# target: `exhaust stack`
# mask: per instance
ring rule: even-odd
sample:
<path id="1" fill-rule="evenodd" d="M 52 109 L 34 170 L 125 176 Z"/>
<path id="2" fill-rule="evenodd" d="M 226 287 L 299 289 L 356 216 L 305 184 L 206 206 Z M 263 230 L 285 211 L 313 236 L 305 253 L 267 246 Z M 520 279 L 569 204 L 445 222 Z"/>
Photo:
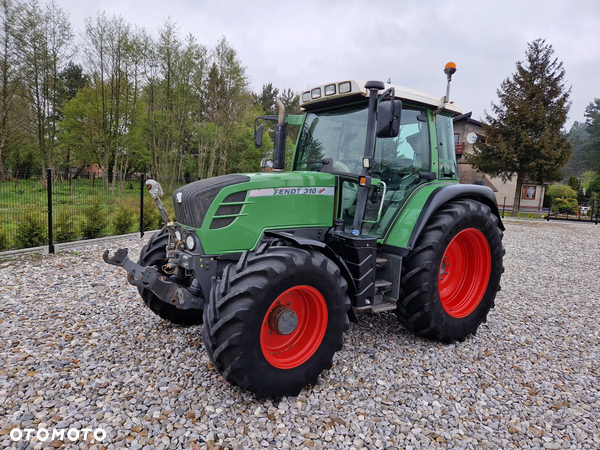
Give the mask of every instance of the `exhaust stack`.
<path id="1" fill-rule="evenodd" d="M 285 167 L 286 134 L 285 111 L 285 107 L 279 96 L 276 99 L 276 105 L 278 109 L 278 122 L 275 128 L 273 162 L 273 171 L 283 171 Z"/>

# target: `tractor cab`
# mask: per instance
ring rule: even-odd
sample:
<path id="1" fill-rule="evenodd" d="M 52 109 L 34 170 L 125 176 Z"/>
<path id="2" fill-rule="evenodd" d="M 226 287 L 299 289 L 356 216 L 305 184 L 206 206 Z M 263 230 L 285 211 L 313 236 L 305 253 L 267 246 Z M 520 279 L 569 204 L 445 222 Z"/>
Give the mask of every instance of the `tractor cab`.
<path id="1" fill-rule="evenodd" d="M 354 80 L 321 85 L 301 94 L 301 106 L 306 112 L 302 122 L 293 163 L 293 170 L 331 173 L 339 176 L 340 198 L 337 214 L 344 223 L 344 230 L 348 232 L 358 229 L 363 234 L 378 238 L 382 238 L 400 207 L 412 193 L 421 186 L 433 180 L 459 180 L 455 156 L 452 117 L 461 113 L 459 108 L 436 97 L 407 88 L 385 84 L 383 88 L 388 95 L 382 95 L 377 99 L 376 128 L 373 150 L 366 148 L 369 119 L 369 98 L 373 95 L 364 82 Z M 379 113 L 381 106 L 390 101 L 393 92 L 398 116 L 391 120 L 398 120 L 397 133 L 380 132 L 382 120 L 389 121 L 389 117 L 382 117 Z M 361 228 L 353 228 L 361 176 L 371 177 Z"/>

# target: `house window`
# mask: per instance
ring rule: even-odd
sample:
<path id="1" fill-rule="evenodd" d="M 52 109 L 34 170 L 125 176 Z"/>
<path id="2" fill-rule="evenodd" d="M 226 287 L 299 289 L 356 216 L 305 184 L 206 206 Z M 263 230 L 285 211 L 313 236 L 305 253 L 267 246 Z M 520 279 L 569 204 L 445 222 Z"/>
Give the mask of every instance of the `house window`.
<path id="1" fill-rule="evenodd" d="M 523 186 L 522 191 L 522 197 L 520 198 L 527 200 L 534 200 L 536 196 L 536 186 Z"/>
<path id="2" fill-rule="evenodd" d="M 459 142 L 459 135 L 460 137 L 459 133 L 454 133 L 454 139 L 455 147 Z"/>

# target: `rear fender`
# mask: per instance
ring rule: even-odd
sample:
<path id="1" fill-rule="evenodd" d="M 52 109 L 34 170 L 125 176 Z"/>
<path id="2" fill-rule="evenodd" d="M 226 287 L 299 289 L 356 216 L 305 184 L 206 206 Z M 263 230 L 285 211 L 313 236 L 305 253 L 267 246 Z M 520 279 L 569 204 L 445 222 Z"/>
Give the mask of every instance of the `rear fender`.
<path id="1" fill-rule="evenodd" d="M 450 201 L 465 198 L 473 199 L 487 205 L 498 219 L 498 226 L 503 232 L 505 228 L 501 220 L 495 196 L 492 190 L 486 186 L 459 184 L 454 184 L 440 187 L 433 191 L 425 203 L 419 216 L 413 228 L 407 247 L 410 251 L 414 247 L 419 236 L 432 215 L 442 206 Z"/>

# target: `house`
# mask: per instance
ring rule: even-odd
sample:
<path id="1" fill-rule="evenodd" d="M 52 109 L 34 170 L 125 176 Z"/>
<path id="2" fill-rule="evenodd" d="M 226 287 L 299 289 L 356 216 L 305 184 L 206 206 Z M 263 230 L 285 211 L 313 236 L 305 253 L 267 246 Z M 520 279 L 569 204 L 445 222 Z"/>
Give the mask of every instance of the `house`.
<path id="1" fill-rule="evenodd" d="M 478 142 L 485 142 L 485 136 L 483 130 L 482 123 L 472 118 L 472 111 L 454 118 L 454 135 L 455 147 L 460 183 L 465 184 L 477 184 L 489 186 L 495 193 L 498 205 L 501 209 L 505 208 L 511 210 L 513 205 L 516 186 L 516 177 L 510 181 L 504 182 L 501 178 L 491 177 L 478 171 L 469 164 L 465 158 L 464 154 L 472 154 L 474 150 L 474 144 Z M 546 186 L 533 184 L 526 176 L 522 185 L 520 208 L 524 210 L 541 210 Z"/>

